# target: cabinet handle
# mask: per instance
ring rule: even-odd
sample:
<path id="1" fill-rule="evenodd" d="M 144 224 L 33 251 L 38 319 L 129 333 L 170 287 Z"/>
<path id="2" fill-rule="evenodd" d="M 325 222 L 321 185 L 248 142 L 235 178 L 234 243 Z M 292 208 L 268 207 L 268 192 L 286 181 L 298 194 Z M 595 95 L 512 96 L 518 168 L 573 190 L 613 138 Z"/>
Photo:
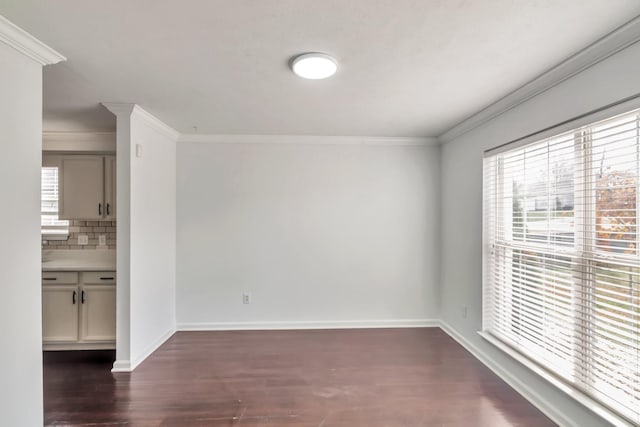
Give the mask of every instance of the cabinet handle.
<path id="1" fill-rule="evenodd" d="M 114 277 L 100 277 L 100 280 L 114 280 Z"/>
<path id="2" fill-rule="evenodd" d="M 85 302 L 85 292 L 83 289 L 81 292 L 81 303 L 84 304 Z"/>
<path id="3" fill-rule="evenodd" d="M 106 215 L 109 216 L 110 214 L 110 205 L 108 202 L 106 205 Z"/>
<path id="4" fill-rule="evenodd" d="M 102 203 L 100 203 L 99 202 L 98 207 L 99 216 L 102 216 Z"/>
<path id="5" fill-rule="evenodd" d="M 57 278 L 53 277 L 45 277 L 41 279 L 44 281 L 53 281 L 57 280 Z"/>
<path id="6" fill-rule="evenodd" d="M 76 297 L 77 293 L 74 289 L 72 296 L 72 302 L 74 306 L 76 303 Z"/>

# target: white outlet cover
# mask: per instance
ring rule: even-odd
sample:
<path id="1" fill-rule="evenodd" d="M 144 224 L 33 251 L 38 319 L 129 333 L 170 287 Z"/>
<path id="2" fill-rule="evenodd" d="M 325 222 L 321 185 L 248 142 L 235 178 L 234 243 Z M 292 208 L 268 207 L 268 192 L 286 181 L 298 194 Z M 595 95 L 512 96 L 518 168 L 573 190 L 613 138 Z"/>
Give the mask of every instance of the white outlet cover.
<path id="1" fill-rule="evenodd" d="M 79 235 L 78 238 L 78 245 L 87 245 L 88 243 L 88 236 L 86 235 Z"/>
<path id="2" fill-rule="evenodd" d="M 98 241 L 99 246 L 105 246 L 106 244 L 106 235 L 100 235 Z"/>

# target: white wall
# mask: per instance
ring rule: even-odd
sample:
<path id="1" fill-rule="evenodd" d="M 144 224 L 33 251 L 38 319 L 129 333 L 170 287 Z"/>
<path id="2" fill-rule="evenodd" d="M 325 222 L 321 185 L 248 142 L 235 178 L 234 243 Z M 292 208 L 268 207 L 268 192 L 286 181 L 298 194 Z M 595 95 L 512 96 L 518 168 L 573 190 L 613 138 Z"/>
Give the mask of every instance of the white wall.
<path id="1" fill-rule="evenodd" d="M 444 145 L 442 149 L 442 232 L 442 267 L 441 314 L 443 319 L 467 341 L 490 357 L 500 366 L 541 396 L 551 408 L 565 414 L 567 419 L 580 426 L 603 426 L 604 422 L 484 341 L 475 332 L 481 329 L 482 273 L 482 159 L 484 150 L 496 146 L 622 99 L 640 92 L 640 44 L 636 44 L 581 73 L 482 126 Z M 462 305 L 469 306 L 468 319 L 462 316 Z"/>
<path id="2" fill-rule="evenodd" d="M 130 359 L 133 368 L 175 331 L 176 260 L 176 135 L 170 135 L 154 117 L 136 107 L 131 115 L 130 178 L 130 333 L 131 340 Z M 142 156 L 136 156 L 136 145 L 142 146 Z"/>
<path id="3" fill-rule="evenodd" d="M 40 218 L 40 179 L 42 124 L 42 66 L 10 47 L 0 42 L 0 144 L 2 151 L 0 158 L 0 195 L 2 206 L 0 217 L 3 227 L 0 243 L 0 274 L 2 278 L 2 293 L 0 299 L 0 324 L 2 328 L 2 350 L 0 354 L 0 365 L 2 372 L 0 383 L 0 424 L 10 426 L 38 426 L 43 424 L 42 389 L 41 281 Z"/>
<path id="4" fill-rule="evenodd" d="M 117 237 L 118 241 L 117 258 L 117 334 L 115 371 L 131 371 L 170 336 L 175 332 L 176 282 L 176 144 L 178 133 L 135 104 L 105 103 L 106 107 L 117 116 Z M 138 156 L 136 146 L 141 146 Z"/>
<path id="5" fill-rule="evenodd" d="M 280 143 L 272 136 L 273 143 L 228 143 L 178 142 L 178 281 L 177 306 L 178 328 L 243 328 L 420 325 L 437 318 L 439 149 L 435 146 L 332 144 L 330 138 L 317 137 L 314 143 Z M 252 293 L 252 304 L 242 305 L 242 292 Z"/>

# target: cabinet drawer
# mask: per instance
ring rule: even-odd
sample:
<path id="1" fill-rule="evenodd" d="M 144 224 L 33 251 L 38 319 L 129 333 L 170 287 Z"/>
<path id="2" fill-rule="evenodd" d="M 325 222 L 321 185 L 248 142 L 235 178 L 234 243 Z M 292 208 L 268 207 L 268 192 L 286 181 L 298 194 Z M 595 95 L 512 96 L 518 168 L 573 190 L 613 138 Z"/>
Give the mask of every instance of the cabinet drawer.
<path id="1" fill-rule="evenodd" d="M 112 271 L 106 272 L 82 272 L 82 284 L 112 284 L 116 283 L 116 272 Z"/>
<path id="2" fill-rule="evenodd" d="M 42 272 L 42 283 L 54 285 L 55 284 L 78 284 L 78 272 Z"/>

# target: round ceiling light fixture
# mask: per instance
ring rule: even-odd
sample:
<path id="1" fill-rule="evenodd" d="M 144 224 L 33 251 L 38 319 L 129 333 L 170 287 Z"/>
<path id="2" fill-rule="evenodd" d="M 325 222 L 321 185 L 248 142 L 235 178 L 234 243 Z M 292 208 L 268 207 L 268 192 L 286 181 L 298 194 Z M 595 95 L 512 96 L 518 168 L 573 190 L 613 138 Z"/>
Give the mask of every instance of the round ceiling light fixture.
<path id="1" fill-rule="evenodd" d="M 336 60 L 328 54 L 314 52 L 312 53 L 307 53 L 296 56 L 293 60 L 291 66 L 294 73 L 299 76 L 308 79 L 324 79 L 333 75 L 337 70 L 338 65 Z"/>

